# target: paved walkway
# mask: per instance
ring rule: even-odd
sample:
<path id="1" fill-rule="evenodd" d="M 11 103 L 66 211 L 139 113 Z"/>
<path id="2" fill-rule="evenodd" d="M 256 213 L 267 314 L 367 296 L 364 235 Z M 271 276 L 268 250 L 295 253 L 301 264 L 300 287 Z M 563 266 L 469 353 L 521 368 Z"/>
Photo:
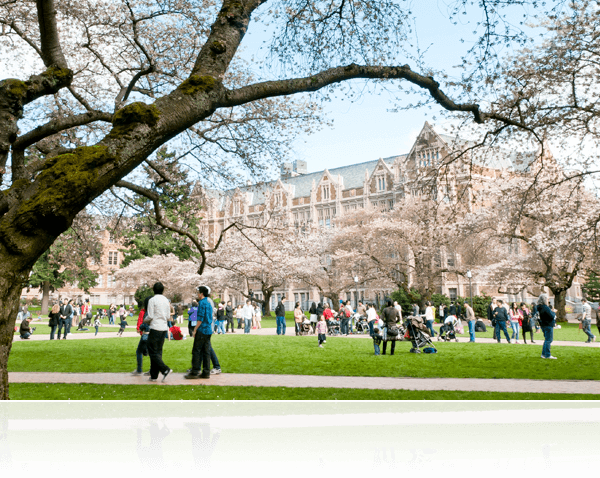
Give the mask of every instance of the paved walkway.
<path id="1" fill-rule="evenodd" d="M 398 413 L 364 413 L 332 415 L 265 415 L 250 417 L 216 417 L 190 418 L 172 417 L 157 419 L 159 426 L 166 424 L 169 429 L 185 429 L 184 423 L 191 422 L 202 423 L 207 421 L 213 429 L 252 428 L 287 428 L 398 425 L 420 425 L 502 423 L 572 422 L 597 422 L 600 418 L 600 407 L 580 409 L 530 410 L 498 410 L 478 412 L 420 412 Z M 8 420 L 8 430 L 98 429 L 105 430 L 143 428 L 147 426 L 149 418 L 96 418 L 77 420 Z"/>
<path id="2" fill-rule="evenodd" d="M 55 373 L 33 372 L 10 372 L 9 383 L 86 383 L 99 384 L 168 386 L 173 385 L 252 386 L 273 387 L 309 388 L 372 389 L 392 390 L 461 391 L 504 392 L 539 393 L 600 394 L 600 381 L 579 381 L 508 379 L 437 378 L 354 377 L 340 376 L 278 375 L 260 374 L 224 374 L 214 375 L 208 380 L 195 379 L 191 380 L 184 379 L 182 373 L 171 373 L 165 382 L 160 381 L 162 377 L 156 382 L 149 382 L 148 377 L 121 373 Z"/>

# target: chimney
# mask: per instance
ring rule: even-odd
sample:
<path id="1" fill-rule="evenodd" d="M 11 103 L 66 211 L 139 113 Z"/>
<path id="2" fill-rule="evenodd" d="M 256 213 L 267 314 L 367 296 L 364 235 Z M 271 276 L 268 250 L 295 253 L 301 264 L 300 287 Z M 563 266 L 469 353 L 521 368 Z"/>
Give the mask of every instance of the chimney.
<path id="1" fill-rule="evenodd" d="M 307 162 L 303 160 L 295 160 L 293 164 L 293 170 L 299 175 L 307 174 Z"/>

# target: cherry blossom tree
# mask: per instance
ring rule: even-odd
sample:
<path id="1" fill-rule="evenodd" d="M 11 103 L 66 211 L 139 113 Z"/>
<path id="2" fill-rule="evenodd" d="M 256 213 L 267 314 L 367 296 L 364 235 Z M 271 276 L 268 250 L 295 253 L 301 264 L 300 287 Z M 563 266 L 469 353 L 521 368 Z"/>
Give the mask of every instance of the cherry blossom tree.
<path id="1" fill-rule="evenodd" d="M 551 161 L 548 157 L 545 165 L 539 165 L 531 174 L 514 176 L 495 183 L 486 189 L 480 198 L 486 205 L 465 219 L 471 224 L 469 231 L 474 234 L 481 234 L 488 246 L 488 263 L 475 272 L 480 280 L 498 284 L 500 292 L 512 291 L 517 293 L 527 288 L 533 295 L 541 288 L 547 287 L 554 295 L 554 305 L 558 312 L 558 321 L 566 321 L 566 294 L 577 276 L 582 275 L 598 254 L 598 240 L 600 216 L 600 200 L 585 187 L 579 174 L 566 174 L 556 167 L 550 168 Z"/>

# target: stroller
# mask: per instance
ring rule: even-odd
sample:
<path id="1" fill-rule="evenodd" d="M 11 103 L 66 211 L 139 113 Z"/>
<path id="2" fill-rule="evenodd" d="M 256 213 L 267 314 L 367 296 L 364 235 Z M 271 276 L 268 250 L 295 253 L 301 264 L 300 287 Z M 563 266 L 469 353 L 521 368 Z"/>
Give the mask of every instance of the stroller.
<path id="1" fill-rule="evenodd" d="M 309 335 L 311 332 L 311 326 L 309 318 L 305 318 L 303 322 L 299 325 L 299 334 L 302 335 Z"/>
<path id="2" fill-rule="evenodd" d="M 429 331 L 422 317 L 418 316 L 409 316 L 404 323 L 404 326 L 406 330 L 404 337 L 412 342 L 412 347 L 410 350 L 411 353 L 421 353 L 420 348 L 427 346 L 431 347 L 435 349 L 429 335 Z"/>
<path id="3" fill-rule="evenodd" d="M 438 337 L 438 342 L 443 340 L 447 342 L 447 341 L 454 340 L 458 343 L 458 338 L 456 337 L 456 333 L 453 322 L 444 322 L 440 329 L 440 333 Z M 449 316 L 450 318 L 455 316 Z"/>
<path id="4" fill-rule="evenodd" d="M 341 331 L 340 326 L 340 320 L 334 319 L 333 318 L 328 321 L 327 320 L 328 334 L 331 335 L 340 335 Z"/>
<path id="5" fill-rule="evenodd" d="M 368 324 L 367 319 L 366 317 L 355 313 L 353 317 L 355 321 L 356 332 L 360 334 L 369 334 L 369 328 Z"/>

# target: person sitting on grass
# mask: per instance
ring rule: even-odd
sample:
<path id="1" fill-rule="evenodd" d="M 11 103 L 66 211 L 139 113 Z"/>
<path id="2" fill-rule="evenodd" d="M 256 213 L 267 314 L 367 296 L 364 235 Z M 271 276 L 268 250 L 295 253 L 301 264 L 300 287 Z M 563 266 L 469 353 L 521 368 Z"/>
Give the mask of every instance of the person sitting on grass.
<path id="1" fill-rule="evenodd" d="M 318 346 L 322 348 L 323 346 L 322 344 L 326 343 L 327 323 L 326 325 L 325 317 L 321 316 L 319 321 L 316 325 L 316 332 L 318 335 Z"/>
<path id="2" fill-rule="evenodd" d="M 125 328 L 128 324 L 125 319 L 125 316 L 123 316 L 121 317 L 120 328 L 117 334 L 120 338 L 121 337 L 123 332 L 124 332 Z"/>
<path id="3" fill-rule="evenodd" d="M 380 331 L 379 327 L 374 327 L 373 332 L 373 336 L 374 352 L 376 356 L 377 356 L 381 355 L 380 350 L 380 345 L 383 341 L 383 337 L 380 333 Z"/>
<path id="4" fill-rule="evenodd" d="M 35 329 L 30 327 L 30 318 L 25 318 L 21 323 L 19 331 L 21 340 L 22 339 L 29 339 Z"/>
<path id="5" fill-rule="evenodd" d="M 182 340 L 185 338 L 181 331 L 180 327 L 176 326 L 178 325 L 174 325 L 168 330 L 171 334 L 172 340 Z"/>

